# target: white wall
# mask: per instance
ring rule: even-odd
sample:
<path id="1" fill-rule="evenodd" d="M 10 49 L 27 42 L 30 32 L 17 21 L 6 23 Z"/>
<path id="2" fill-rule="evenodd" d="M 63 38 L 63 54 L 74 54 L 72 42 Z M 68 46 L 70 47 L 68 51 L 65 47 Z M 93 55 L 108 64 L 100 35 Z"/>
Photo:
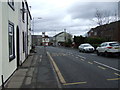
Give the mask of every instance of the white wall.
<path id="1" fill-rule="evenodd" d="M 30 54 L 31 46 L 32 42 L 31 41 L 31 32 L 32 31 L 28 30 L 28 54 Z M 32 28 L 31 27 L 31 21 L 30 16 L 28 16 L 29 20 L 28 29 Z"/>
<path id="2" fill-rule="evenodd" d="M 17 65 L 16 58 L 14 60 L 10 61 L 9 60 L 9 49 L 8 34 L 8 20 L 9 20 L 14 23 L 14 27 L 15 41 L 15 58 L 16 56 L 16 33 L 17 19 L 16 15 L 18 15 L 16 13 L 17 9 L 16 11 L 17 4 L 15 4 L 15 11 L 12 10 L 8 4 L 9 3 L 3 3 L 2 6 L 3 10 L 2 11 L 2 19 L 3 23 L 2 28 L 2 36 L 3 34 L 2 41 L 2 72 L 4 76 L 4 80 L 5 82 L 16 69 L 17 67 L 16 63 Z"/>
<path id="3" fill-rule="evenodd" d="M 0 14 L 0 87 L 2 83 L 1 81 L 3 80 L 1 80 L 2 70 L 2 14 Z M 2 13 L 2 5 L 1 7 L 2 3 L 1 5 L 2 2 L 0 0 L 0 13 Z"/>
<path id="4" fill-rule="evenodd" d="M 7 2 L 5 2 L 1 4 L 1 1 L 0 4 L 0 87 L 1 85 L 1 75 L 4 75 L 4 81 L 6 81 L 16 69 L 17 67 L 17 62 L 16 58 L 17 58 L 16 54 L 17 56 L 16 51 L 16 28 L 19 24 L 20 35 L 19 33 L 20 37 L 20 58 L 22 62 L 25 60 L 25 53 L 23 53 L 23 43 L 22 39 L 23 41 L 22 33 L 23 31 L 26 32 L 26 17 L 25 19 L 25 23 L 22 22 L 22 15 L 20 11 L 21 7 L 21 3 L 19 2 L 20 3 L 16 2 L 15 5 L 15 10 L 14 12 L 10 6 L 9 6 Z M 15 59 L 11 61 L 9 61 L 9 43 L 8 39 L 9 41 L 8 34 L 8 20 L 12 22 L 13 24 L 14 22 L 14 35 L 15 39 L 13 40 L 15 40 L 14 45 L 15 43 Z M 1 24 L 2 23 L 4 24 Z M 30 50 L 30 47 L 29 48 Z"/>
<path id="5" fill-rule="evenodd" d="M 63 33 L 59 35 L 56 37 L 57 42 L 62 41 L 60 42 L 65 42 L 65 34 Z"/>

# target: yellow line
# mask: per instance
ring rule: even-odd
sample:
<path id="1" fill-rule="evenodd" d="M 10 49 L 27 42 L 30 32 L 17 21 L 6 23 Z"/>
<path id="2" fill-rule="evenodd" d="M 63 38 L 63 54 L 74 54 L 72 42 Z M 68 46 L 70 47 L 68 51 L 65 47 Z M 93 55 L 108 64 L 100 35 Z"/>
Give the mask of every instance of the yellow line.
<path id="1" fill-rule="evenodd" d="M 88 82 L 77 82 L 75 83 L 66 83 L 62 85 L 71 85 L 80 84 L 84 84 Z"/>
<path id="2" fill-rule="evenodd" d="M 94 64 L 92 62 L 88 62 L 90 64 Z"/>
<path id="3" fill-rule="evenodd" d="M 66 82 L 59 69 L 51 56 L 49 52 L 47 52 L 47 53 L 51 60 L 57 74 L 60 80 L 60 82 L 64 84 L 65 82 L 66 84 Z"/>
<path id="4" fill-rule="evenodd" d="M 101 67 L 103 66 L 97 66 L 100 68 L 104 70 L 107 68 Z"/>
<path id="5" fill-rule="evenodd" d="M 120 74 L 116 73 L 114 73 L 115 75 L 120 76 Z"/>
<path id="6" fill-rule="evenodd" d="M 106 79 L 109 80 L 120 80 L 120 78 L 114 78 L 112 79 Z"/>

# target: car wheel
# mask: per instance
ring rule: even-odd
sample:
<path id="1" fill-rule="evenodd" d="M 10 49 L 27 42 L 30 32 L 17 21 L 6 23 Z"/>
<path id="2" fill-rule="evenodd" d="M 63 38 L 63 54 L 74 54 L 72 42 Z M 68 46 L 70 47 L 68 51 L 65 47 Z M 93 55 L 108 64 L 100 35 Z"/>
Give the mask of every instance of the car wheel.
<path id="1" fill-rule="evenodd" d="M 97 50 L 97 54 L 99 57 L 100 54 Z"/>
<path id="2" fill-rule="evenodd" d="M 86 52 L 84 48 L 83 51 L 84 54 Z"/>
<path id="3" fill-rule="evenodd" d="M 78 51 L 81 52 L 81 50 Z"/>
<path id="4" fill-rule="evenodd" d="M 108 52 L 105 51 L 104 55 L 107 57 L 108 57 Z"/>

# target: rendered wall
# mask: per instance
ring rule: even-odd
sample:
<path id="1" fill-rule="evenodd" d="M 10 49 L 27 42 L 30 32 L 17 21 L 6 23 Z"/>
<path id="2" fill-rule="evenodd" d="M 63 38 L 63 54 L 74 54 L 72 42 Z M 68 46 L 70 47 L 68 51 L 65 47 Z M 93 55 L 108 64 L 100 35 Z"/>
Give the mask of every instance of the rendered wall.
<path id="1" fill-rule="evenodd" d="M 1 77 L 2 73 L 2 14 L 0 14 L 0 87 L 2 83 Z M 2 3 L 0 0 L 0 13 L 2 13 L 2 5 L 1 7 Z"/>
<path id="2" fill-rule="evenodd" d="M 6 81 L 16 69 L 17 67 L 16 63 L 17 65 L 16 58 L 16 33 L 17 19 L 16 14 L 17 16 L 16 12 L 17 10 L 16 9 L 17 5 L 15 2 L 15 11 L 12 10 L 10 6 L 9 6 L 7 2 L 3 2 L 5 3 L 2 3 L 2 8 L 4 8 L 4 10 L 2 10 L 2 24 L 3 22 L 2 29 L 2 36 L 3 34 L 2 39 L 2 72 L 4 76 L 4 81 Z M 9 49 L 8 34 L 8 20 L 14 23 L 14 34 L 15 40 L 14 38 L 15 42 L 14 45 L 15 43 L 15 59 L 11 61 L 9 61 Z"/>

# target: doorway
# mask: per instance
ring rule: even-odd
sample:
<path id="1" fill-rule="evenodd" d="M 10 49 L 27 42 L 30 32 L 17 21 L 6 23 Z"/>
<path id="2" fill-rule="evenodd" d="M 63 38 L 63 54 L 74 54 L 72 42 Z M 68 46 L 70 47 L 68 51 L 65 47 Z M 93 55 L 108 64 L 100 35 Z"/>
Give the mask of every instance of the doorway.
<path id="1" fill-rule="evenodd" d="M 17 61 L 17 69 L 20 65 L 20 43 L 19 40 L 20 42 L 19 37 L 19 33 L 20 35 L 19 31 L 19 27 L 17 25 L 16 32 L 16 42 L 17 50 L 16 48 Z"/>

